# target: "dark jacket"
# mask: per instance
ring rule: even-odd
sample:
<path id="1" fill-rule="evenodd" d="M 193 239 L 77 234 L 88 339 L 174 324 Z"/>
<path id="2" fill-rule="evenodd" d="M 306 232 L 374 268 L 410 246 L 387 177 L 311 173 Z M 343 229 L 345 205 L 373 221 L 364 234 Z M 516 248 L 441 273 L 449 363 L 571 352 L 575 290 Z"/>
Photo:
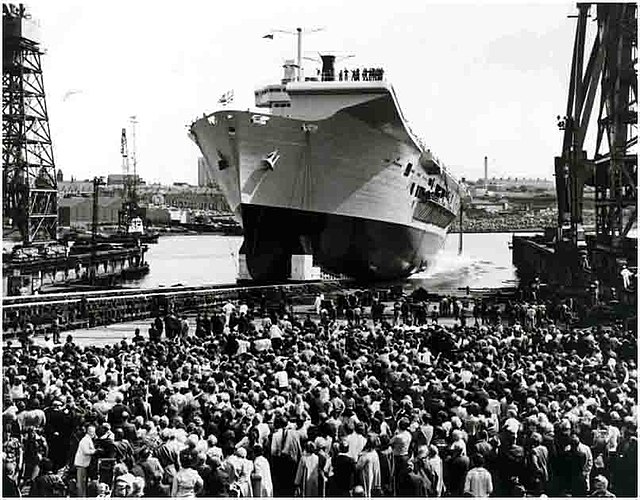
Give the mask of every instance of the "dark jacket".
<path id="1" fill-rule="evenodd" d="M 41 475 L 35 478 L 29 493 L 29 497 L 61 497 L 65 496 L 65 484 L 59 476 L 52 473 Z"/>
<path id="2" fill-rule="evenodd" d="M 345 454 L 338 454 L 333 461 L 333 468 L 334 474 L 330 480 L 328 489 L 330 496 L 349 496 L 350 491 L 354 484 L 356 467 L 356 464 L 352 457 Z"/>
<path id="3" fill-rule="evenodd" d="M 398 478 L 397 491 L 397 496 L 404 497 L 421 497 L 423 498 L 428 496 L 428 486 L 423 477 L 413 472 L 403 471 Z"/>

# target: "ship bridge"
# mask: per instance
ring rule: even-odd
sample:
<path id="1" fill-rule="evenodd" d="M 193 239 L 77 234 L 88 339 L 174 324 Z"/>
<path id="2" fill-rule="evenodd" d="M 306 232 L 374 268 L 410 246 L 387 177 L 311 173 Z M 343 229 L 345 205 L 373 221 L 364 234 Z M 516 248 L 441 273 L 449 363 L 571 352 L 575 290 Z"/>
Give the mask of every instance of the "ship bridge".
<path id="1" fill-rule="evenodd" d="M 265 85 L 255 90 L 255 106 L 262 108 L 269 108 L 274 115 L 306 119 L 319 119 L 327 117 L 341 109 L 364 102 L 391 92 L 391 88 L 384 78 L 384 69 L 377 67 L 335 70 L 335 55 L 321 55 L 323 69 L 318 69 L 316 76 L 308 76 L 303 79 L 298 76 L 298 67 L 293 60 L 286 60 L 283 66 L 284 72 L 281 83 Z M 317 96 L 323 96 L 320 100 Z"/>

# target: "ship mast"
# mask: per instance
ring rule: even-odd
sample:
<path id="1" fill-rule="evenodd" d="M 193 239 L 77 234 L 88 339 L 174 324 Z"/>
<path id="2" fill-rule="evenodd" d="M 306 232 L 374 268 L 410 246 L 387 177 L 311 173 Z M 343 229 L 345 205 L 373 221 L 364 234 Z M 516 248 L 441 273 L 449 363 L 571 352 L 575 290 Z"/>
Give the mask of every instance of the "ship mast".
<path id="1" fill-rule="evenodd" d="M 297 27 L 295 32 L 286 30 L 276 29 L 270 31 L 267 35 L 263 36 L 263 38 L 273 39 L 275 33 L 280 33 L 292 35 L 297 35 L 297 47 L 296 62 L 297 68 L 296 81 L 302 81 L 302 40 L 303 28 Z M 321 31 L 325 31 L 323 27 L 304 30 L 305 33 L 313 33 Z"/>
<path id="2" fill-rule="evenodd" d="M 297 81 L 302 81 L 302 30 L 299 26 L 296 30 L 297 32 L 297 65 L 298 69 L 297 74 Z"/>

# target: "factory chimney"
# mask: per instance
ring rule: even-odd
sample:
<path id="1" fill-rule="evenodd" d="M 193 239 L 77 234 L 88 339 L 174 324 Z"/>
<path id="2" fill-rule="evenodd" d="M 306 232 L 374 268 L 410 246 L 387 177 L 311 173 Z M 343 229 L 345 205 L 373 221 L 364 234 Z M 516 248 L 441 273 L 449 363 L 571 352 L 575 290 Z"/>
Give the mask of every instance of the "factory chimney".
<path id="1" fill-rule="evenodd" d="M 486 155 L 484 158 L 484 186 L 485 192 L 488 188 L 488 160 Z"/>

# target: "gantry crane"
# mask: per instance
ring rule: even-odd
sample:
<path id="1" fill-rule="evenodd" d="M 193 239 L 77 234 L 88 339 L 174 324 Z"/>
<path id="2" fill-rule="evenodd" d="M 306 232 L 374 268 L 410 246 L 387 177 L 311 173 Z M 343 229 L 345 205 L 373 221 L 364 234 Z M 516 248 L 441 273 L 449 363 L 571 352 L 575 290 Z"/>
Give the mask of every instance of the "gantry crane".
<path id="1" fill-rule="evenodd" d="M 41 60 L 42 51 L 36 37 L 34 24 L 22 4 L 3 4 L 3 121 L 2 125 L 3 193 L 4 223 L 19 231 L 23 244 L 27 246 L 39 242 L 56 241 L 58 220 L 57 205 L 57 181 L 44 87 Z"/>
<path id="2" fill-rule="evenodd" d="M 562 154 L 555 159 L 555 171 L 558 200 L 558 225 L 556 243 L 561 254 L 574 255 L 570 258 L 598 276 L 617 276 L 629 258 L 635 260 L 635 251 L 630 252 L 631 243 L 627 236 L 637 217 L 637 5 L 633 3 L 579 3 L 566 116 L 559 117 L 559 126 L 564 132 Z M 585 237 L 582 225 L 582 210 L 585 185 L 593 186 L 595 193 L 596 227 L 595 235 Z M 587 132 L 592 129 L 595 133 L 595 150 L 591 153 L 586 152 L 592 146 L 587 139 Z M 593 39 L 585 69 L 586 40 Z M 596 32 L 590 37 L 589 26 L 595 26 Z M 595 23 L 588 22 L 590 15 L 595 15 Z"/>

